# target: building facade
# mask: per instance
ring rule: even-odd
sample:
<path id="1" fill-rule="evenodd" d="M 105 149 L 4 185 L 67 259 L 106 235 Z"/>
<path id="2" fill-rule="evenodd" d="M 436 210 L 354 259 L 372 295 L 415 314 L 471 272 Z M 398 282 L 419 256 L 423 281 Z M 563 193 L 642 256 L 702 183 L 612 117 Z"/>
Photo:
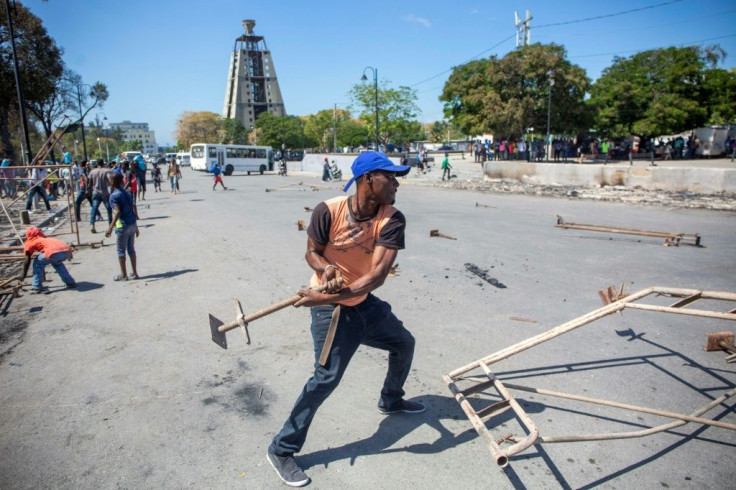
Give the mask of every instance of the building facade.
<path id="1" fill-rule="evenodd" d="M 264 37 L 255 35 L 253 31 L 255 20 L 244 20 L 243 25 L 246 30 L 246 34 L 236 38 L 228 72 L 226 92 L 222 114 L 223 118 L 238 119 L 248 131 L 254 127 L 257 117 L 266 111 L 277 116 L 286 116 L 284 104 L 271 54 L 267 47 Z"/>
<path id="2" fill-rule="evenodd" d="M 125 120 L 119 123 L 109 123 L 110 130 L 121 131 L 124 141 L 131 141 L 138 140 L 143 144 L 142 153 L 147 154 L 157 154 L 158 148 L 156 144 L 155 133 L 154 131 L 149 130 L 148 123 L 136 123 Z"/>

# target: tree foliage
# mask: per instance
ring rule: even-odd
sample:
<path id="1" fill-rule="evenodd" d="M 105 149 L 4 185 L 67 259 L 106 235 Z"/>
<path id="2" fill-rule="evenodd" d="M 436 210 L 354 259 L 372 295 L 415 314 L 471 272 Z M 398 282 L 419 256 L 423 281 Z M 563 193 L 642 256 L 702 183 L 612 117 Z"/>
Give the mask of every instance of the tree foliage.
<path id="1" fill-rule="evenodd" d="M 489 132 L 504 136 L 518 136 L 524 134 L 528 128 L 546 129 L 548 105 L 551 88 L 551 133 L 571 134 L 588 128 L 591 117 L 584 100 L 590 81 L 582 68 L 569 62 L 564 47 L 555 44 L 543 45 L 538 43 L 518 48 L 500 59 L 493 55 L 490 59 L 472 61 L 455 68 L 444 86 L 440 99 L 444 104 L 445 116 L 465 134 L 478 134 Z"/>
<path id="2" fill-rule="evenodd" d="M 350 121 L 350 111 L 343 109 L 333 109 L 321 110 L 315 114 L 303 117 L 305 121 L 304 132 L 305 136 L 311 140 L 319 142 L 319 146 L 324 149 L 333 149 L 336 135 L 338 139 L 338 143 L 340 143 L 340 138 L 343 128 L 347 121 Z"/>
<path id="3" fill-rule="evenodd" d="M 20 79 L 26 103 L 45 101 L 54 90 L 56 82 L 63 72 L 62 51 L 48 34 L 40 19 L 34 15 L 22 4 L 14 2 L 11 11 L 14 27 L 16 50 Z M 14 104 L 17 108 L 16 87 L 13 69 L 12 52 L 7 20 L 8 13 L 4 4 L 0 8 L 0 137 L 3 152 L 8 156 L 15 157 L 17 143 L 13 143 L 11 136 L 16 130 L 10 128 L 10 115 Z"/>
<path id="4" fill-rule="evenodd" d="M 596 111 L 596 127 L 604 133 L 616 136 L 635 134 L 645 136 L 670 134 L 712 123 L 733 120 L 734 115 L 733 100 L 736 95 L 733 74 L 714 67 L 726 53 L 716 45 L 703 48 L 691 46 L 679 48 L 673 47 L 644 51 L 627 58 L 616 57 L 592 88 L 589 103 Z"/>
<path id="5" fill-rule="evenodd" d="M 396 89 L 388 88 L 388 81 L 380 82 L 378 89 L 379 141 L 382 145 L 395 140 L 410 132 L 411 126 L 420 111 L 416 103 L 417 98 L 416 91 L 406 86 L 400 86 Z M 376 87 L 372 84 L 355 84 L 349 94 L 352 101 L 352 106 L 360 109 L 359 117 L 365 126 L 371 129 L 374 140 L 375 136 Z"/>
<path id="6" fill-rule="evenodd" d="M 177 140 L 177 146 L 183 148 L 188 148 L 194 143 L 209 143 L 220 142 L 222 139 L 222 125 L 219 114 L 205 111 L 197 112 L 185 111 L 180 115 L 175 132 L 175 136 Z"/>
<path id="7" fill-rule="evenodd" d="M 222 134 L 221 143 L 230 144 L 238 144 L 243 145 L 248 143 L 248 132 L 239 119 L 225 118 L 222 121 Z"/>
<path id="8" fill-rule="evenodd" d="M 50 136 L 55 127 L 82 120 L 95 108 L 102 108 L 109 95 L 107 86 L 99 81 L 90 86 L 82 82 L 82 77 L 67 68 L 57 80 L 52 90 L 44 100 L 26 100 L 27 107 L 36 117 L 42 126 L 46 137 Z M 62 122 L 66 116 L 66 124 Z"/>
<path id="9" fill-rule="evenodd" d="M 258 144 L 270 146 L 276 149 L 280 149 L 283 143 L 287 149 L 310 147 L 317 143 L 306 137 L 304 132 L 305 122 L 300 118 L 296 116 L 276 116 L 267 112 L 260 114 L 256 122 L 256 128 L 258 132 Z"/>
<path id="10" fill-rule="evenodd" d="M 372 131 L 361 122 L 363 121 L 352 119 L 346 119 L 339 125 L 337 134 L 338 146 L 342 147 L 346 146 L 351 147 L 357 147 L 366 144 L 366 141 L 370 140 Z"/>

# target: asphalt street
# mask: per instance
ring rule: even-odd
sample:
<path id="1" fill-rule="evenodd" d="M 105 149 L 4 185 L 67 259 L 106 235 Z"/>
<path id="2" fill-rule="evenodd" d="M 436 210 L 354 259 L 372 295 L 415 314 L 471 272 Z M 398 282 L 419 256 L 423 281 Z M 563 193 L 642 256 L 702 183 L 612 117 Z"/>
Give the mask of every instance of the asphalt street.
<path id="1" fill-rule="evenodd" d="M 146 201 L 139 202 L 141 236 L 137 241 L 139 281 L 112 282 L 118 271 L 114 242 L 77 252 L 69 268 L 80 288 L 68 291 L 49 267 L 49 295 L 24 295 L 3 306 L 0 372 L 0 488 L 98 489 L 103 488 L 284 488 L 265 459 L 266 449 L 310 374 L 313 358 L 307 309 L 288 308 L 250 324 L 251 345 L 246 345 L 237 329 L 228 333 L 228 351 L 210 341 L 208 313 L 226 322 L 235 318 L 234 300 L 239 300 L 247 313 L 288 297 L 308 282 L 310 271 L 304 260 L 306 235 L 297 222 L 309 222 L 309 208 L 341 192 L 339 183 L 322 183 L 316 175 L 292 171 L 288 177 L 261 175 L 224 177 L 228 191 L 211 191 L 212 177 L 185 168 L 181 194 L 148 192 Z M 445 373 L 602 306 L 597 291 L 611 285 L 634 292 L 651 286 L 736 291 L 736 213 L 490 193 L 416 185 L 408 178 L 398 191 L 397 205 L 407 217 L 407 248 L 399 253 L 397 272 L 375 294 L 388 301 L 418 341 L 413 368 L 405 387 L 408 397 L 426 402 L 428 410 L 420 415 L 383 416 L 375 409 L 386 366 L 385 353 L 368 348 L 359 349 L 339 387 L 318 412 L 305 446 L 297 458 L 313 481 L 310 488 L 732 488 L 736 432 L 690 424 L 648 438 L 535 446 L 512 459 L 508 468 L 499 469 L 441 378 Z M 736 384 L 736 370 L 720 352 L 703 352 L 707 332 L 735 329 L 728 321 L 630 311 L 604 319 L 505 360 L 494 368 L 501 379 L 688 414 Z M 521 393 L 517 397 L 545 435 L 629 431 L 660 424 L 670 419 Z M 664 247 L 660 239 L 554 228 L 557 214 L 569 222 L 701 234 L 703 246 Z M 508 412 L 491 424 L 496 438 L 520 429 Z M 732 400 L 704 415 L 736 424 Z M 498 398 L 489 390 L 474 397 L 474 403 Z M 102 239 L 81 228 L 82 242 Z M 432 229 L 455 239 L 429 236 Z"/>

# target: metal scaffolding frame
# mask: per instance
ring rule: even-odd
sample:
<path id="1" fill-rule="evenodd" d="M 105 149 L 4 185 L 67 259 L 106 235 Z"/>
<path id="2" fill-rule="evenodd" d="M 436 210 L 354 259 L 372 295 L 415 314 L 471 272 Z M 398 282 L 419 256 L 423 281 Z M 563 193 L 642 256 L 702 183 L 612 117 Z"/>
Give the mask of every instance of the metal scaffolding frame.
<path id="1" fill-rule="evenodd" d="M 477 432 L 485 441 L 495 462 L 502 467 L 508 466 L 509 458 L 536 444 L 562 442 L 609 440 L 642 437 L 669 430 L 688 423 L 694 423 L 736 430 L 736 425 L 706 418 L 701 416 L 736 394 L 736 388 L 732 388 L 703 406 L 696 409 L 689 414 L 683 414 L 635 405 L 507 383 L 500 380 L 490 369 L 491 365 L 580 327 L 628 308 L 656 312 L 671 313 L 726 320 L 736 321 L 736 293 L 660 287 L 651 287 L 632 294 L 542 333 L 496 352 L 443 375 L 443 379 Z M 540 436 L 538 427 L 512 394 L 510 390 L 527 392 L 655 415 L 675 419 L 671 422 L 638 431 L 564 436 L 558 437 Z M 494 438 L 486 424 L 490 419 L 510 409 L 512 410 L 526 433 L 523 437 L 507 434 L 498 439 Z M 493 387 L 502 399 L 477 411 L 467 398 L 471 395 L 482 392 Z M 730 309 L 724 312 L 691 308 L 693 304 L 702 300 L 711 300 L 731 302 Z M 680 298 L 668 306 L 649 304 L 640 301 L 651 295 Z M 462 390 L 456 382 L 474 379 L 479 375 L 468 374 L 481 369 L 481 381 Z"/>

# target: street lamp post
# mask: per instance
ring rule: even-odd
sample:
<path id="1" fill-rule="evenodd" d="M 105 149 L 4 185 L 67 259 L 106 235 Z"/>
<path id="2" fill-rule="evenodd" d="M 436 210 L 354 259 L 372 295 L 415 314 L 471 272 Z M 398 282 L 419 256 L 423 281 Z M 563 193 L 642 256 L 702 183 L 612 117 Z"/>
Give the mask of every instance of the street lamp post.
<path id="1" fill-rule="evenodd" d="M 549 80 L 548 104 L 547 125 L 546 144 L 545 142 L 546 154 L 546 162 L 549 163 L 550 128 L 551 106 L 551 98 L 552 88 L 554 84 L 553 73 L 550 69 L 547 73 Z"/>
<path id="2" fill-rule="evenodd" d="M 88 160 L 84 124 L 84 116 L 82 108 L 82 88 L 85 87 L 93 88 L 86 84 L 77 84 L 77 88 L 78 102 L 80 117 L 82 136 L 83 147 L 84 153 L 84 159 Z"/>
<path id="3" fill-rule="evenodd" d="M 334 104 L 333 121 L 333 151 L 336 151 L 337 143 L 337 103 Z"/>
<path id="4" fill-rule="evenodd" d="M 372 70 L 373 74 L 374 87 L 375 93 L 375 148 L 377 152 L 379 149 L 379 109 L 378 100 L 377 69 L 369 66 L 364 69 L 363 74 L 360 81 L 367 81 L 368 79 L 365 74 L 366 70 Z"/>
<path id="5" fill-rule="evenodd" d="M 104 127 L 107 125 L 107 118 L 105 112 L 101 112 L 96 114 L 96 118 L 98 123 L 98 129 L 101 122 L 104 133 L 104 135 L 106 146 L 106 156 L 107 154 L 106 162 L 110 161 L 109 149 L 108 132 L 108 128 Z M 101 114 L 103 116 L 102 120 L 98 119 Z"/>
<path id="6" fill-rule="evenodd" d="M 98 137 L 97 136 L 98 149 L 100 157 L 101 159 L 102 154 L 100 138 Z"/>
<path id="7" fill-rule="evenodd" d="M 5 0 L 5 7 L 7 15 L 8 31 L 10 40 L 16 89 L 19 105 L 19 114 L 23 135 L 24 148 L 23 149 L 23 161 L 28 166 L 32 161 L 29 134 L 28 121 L 26 116 L 24 98 L 20 77 L 16 49 L 15 38 L 12 14 L 15 10 L 11 10 L 10 0 Z"/>

